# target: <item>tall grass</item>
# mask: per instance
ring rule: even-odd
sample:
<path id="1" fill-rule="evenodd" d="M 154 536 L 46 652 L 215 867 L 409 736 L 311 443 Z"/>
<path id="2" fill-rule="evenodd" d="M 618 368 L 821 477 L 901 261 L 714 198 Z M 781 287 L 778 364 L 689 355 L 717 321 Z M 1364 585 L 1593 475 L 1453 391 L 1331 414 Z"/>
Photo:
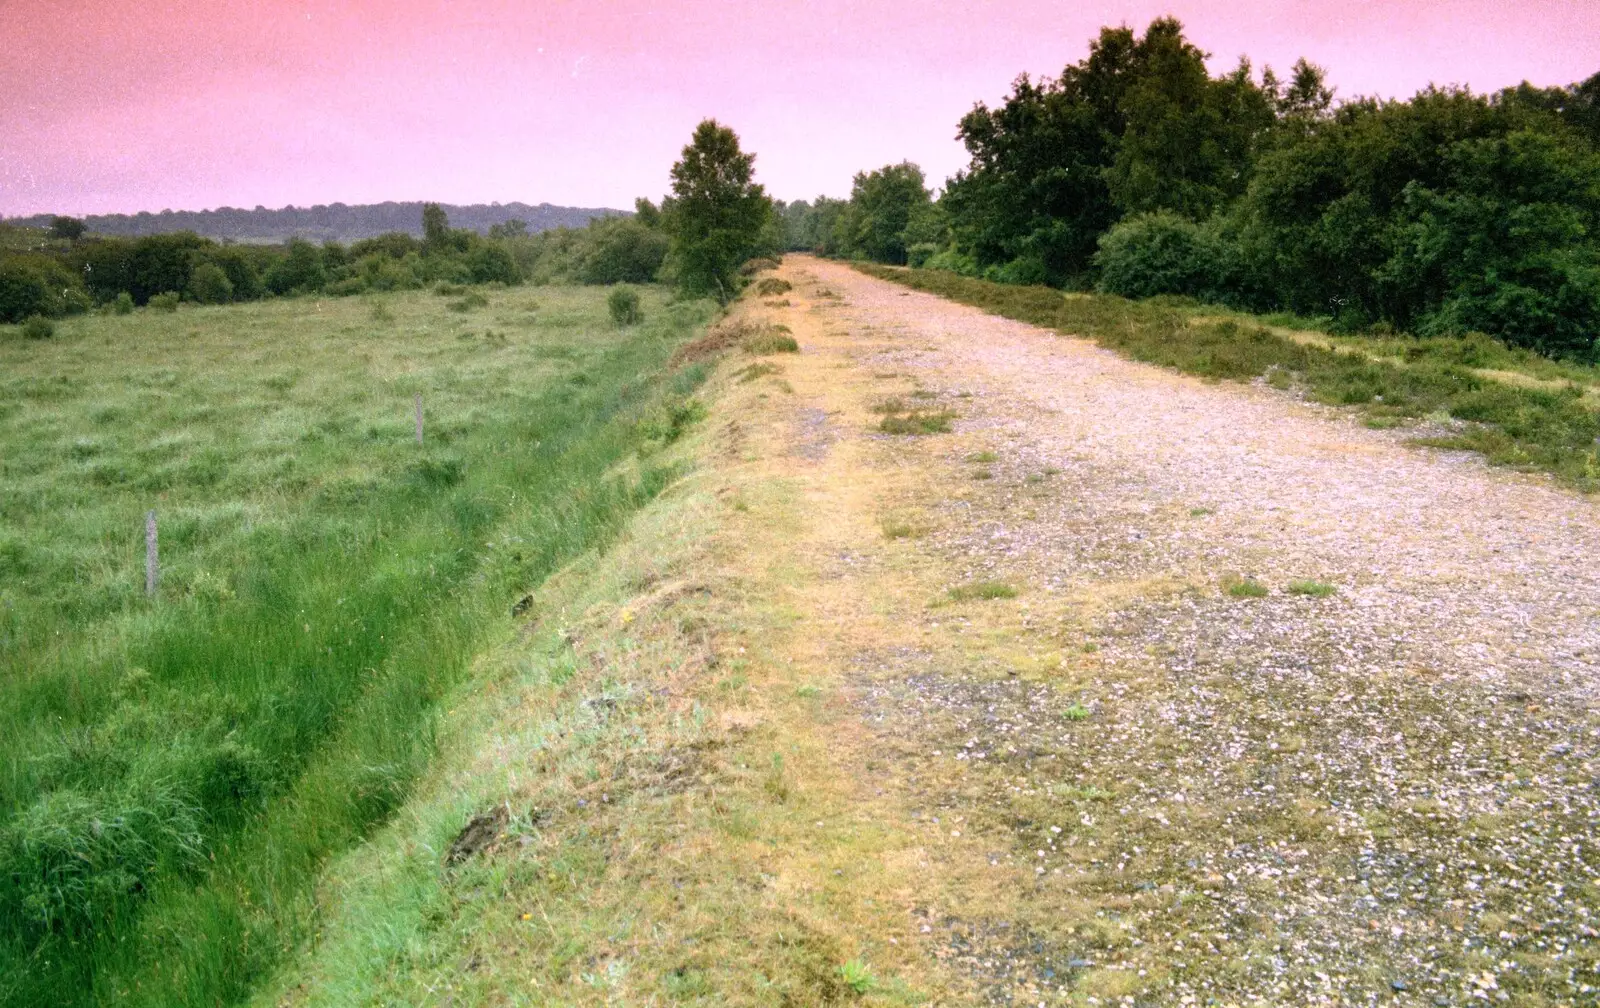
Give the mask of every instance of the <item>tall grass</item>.
<path id="1" fill-rule="evenodd" d="M 1479 367 L 1509 364 L 1521 358 L 1513 352 L 1494 353 L 1479 340 L 1381 341 L 1380 348 L 1399 353 L 1400 359 L 1360 352 L 1344 352 L 1291 339 L 1244 316 L 1208 319 L 1162 299 L 1135 301 L 1111 295 L 1066 295 L 1049 288 L 1005 285 L 936 270 L 892 268 L 858 262 L 855 267 L 866 274 L 934 293 L 1013 319 L 1088 338 L 1131 357 L 1213 379 L 1248 380 L 1264 376 L 1280 384 L 1301 384 L 1312 398 L 1327 404 L 1357 407 L 1376 420 L 1446 416 L 1460 422 L 1451 433 L 1426 439 L 1430 445 L 1479 451 L 1495 463 L 1551 473 L 1586 492 L 1600 489 L 1600 416 L 1585 404 L 1582 387 L 1572 382 L 1548 388 L 1519 387 L 1479 373 Z"/>
<path id="2" fill-rule="evenodd" d="M 485 306 L 510 333 L 486 340 L 470 321 L 421 295 L 387 295 L 388 320 L 375 332 L 369 305 L 304 301 L 72 321 L 52 344 L 0 341 L 0 668 L 0 1001 L 11 1004 L 234 1002 L 310 929 L 308 890 L 325 858 L 355 842 L 394 808 L 430 758 L 437 703 L 520 592 L 602 538 L 671 476 L 643 465 L 631 479 L 610 475 L 648 443 L 660 415 L 676 415 L 699 370 L 661 380 L 671 350 L 706 319 L 694 305 L 655 310 L 650 326 L 611 328 L 600 292 L 555 292 L 535 319 L 508 294 Z M 164 567 L 160 596 L 144 600 L 139 516 L 147 506 L 161 514 Z M 409 401 L 420 391 L 428 414 L 424 447 L 414 443 Z"/>

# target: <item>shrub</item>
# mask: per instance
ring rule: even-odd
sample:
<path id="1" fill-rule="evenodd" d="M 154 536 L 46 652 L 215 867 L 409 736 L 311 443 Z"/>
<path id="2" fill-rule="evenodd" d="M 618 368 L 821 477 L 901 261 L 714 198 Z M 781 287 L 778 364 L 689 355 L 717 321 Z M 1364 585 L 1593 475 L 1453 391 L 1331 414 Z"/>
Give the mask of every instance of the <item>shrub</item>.
<path id="1" fill-rule="evenodd" d="M 510 285 L 520 283 L 521 277 L 515 261 L 507 250 L 499 245 L 479 242 L 467 255 L 465 265 L 473 283 L 501 282 Z"/>
<path id="2" fill-rule="evenodd" d="M 41 315 L 35 315 L 28 318 L 21 326 L 21 332 L 24 337 L 31 339 L 46 339 L 54 336 L 54 325 Z"/>
<path id="3" fill-rule="evenodd" d="M 778 353 L 795 353 L 799 351 L 799 345 L 787 328 L 782 326 L 765 326 L 755 331 L 744 340 L 744 349 L 749 353 L 757 356 Z"/>
<path id="4" fill-rule="evenodd" d="M 159 311 L 176 312 L 180 302 L 180 296 L 177 292 L 170 291 L 152 295 L 147 302 L 149 307 Z"/>
<path id="5" fill-rule="evenodd" d="M 193 299 L 204 304 L 221 304 L 231 301 L 233 293 L 233 285 L 222 268 L 213 262 L 203 262 L 196 265 L 191 272 L 187 291 Z"/>
<path id="6" fill-rule="evenodd" d="M 1162 211 L 1128 217 L 1099 238 L 1099 251 L 1093 259 L 1100 272 L 1099 291 L 1139 298 L 1163 294 L 1176 294 L 1203 298 L 1218 286 L 1215 275 L 1217 257 L 1204 238 L 1199 225 L 1174 213 Z"/>
<path id="7" fill-rule="evenodd" d="M 756 293 L 760 296 L 773 296 L 791 291 L 793 286 L 787 281 L 778 277 L 767 277 L 760 280 L 756 286 Z"/>
<path id="8" fill-rule="evenodd" d="M 619 326 L 625 326 L 637 324 L 643 320 L 643 314 L 640 297 L 637 291 L 625 285 L 618 285 L 611 290 L 607 298 L 607 306 L 612 321 Z"/>
<path id="9" fill-rule="evenodd" d="M 11 259 L 0 263 L 0 322 L 15 323 L 44 311 L 49 291 L 43 276 L 26 261 L 19 259 Z"/>
<path id="10" fill-rule="evenodd" d="M 310 243 L 300 239 L 293 239 L 289 242 L 287 254 L 270 268 L 266 277 L 266 287 L 275 294 L 284 295 L 316 291 L 322 288 L 327 279 L 322 250 Z"/>
<path id="11" fill-rule="evenodd" d="M 582 234 L 587 240 L 579 270 L 581 280 L 590 284 L 649 283 L 655 279 L 666 257 L 668 240 L 662 232 L 631 220 L 613 219 L 596 219 Z"/>
<path id="12" fill-rule="evenodd" d="M 135 305 L 131 294 L 126 291 L 118 292 L 116 298 L 109 304 L 114 315 L 127 315 L 133 312 Z"/>

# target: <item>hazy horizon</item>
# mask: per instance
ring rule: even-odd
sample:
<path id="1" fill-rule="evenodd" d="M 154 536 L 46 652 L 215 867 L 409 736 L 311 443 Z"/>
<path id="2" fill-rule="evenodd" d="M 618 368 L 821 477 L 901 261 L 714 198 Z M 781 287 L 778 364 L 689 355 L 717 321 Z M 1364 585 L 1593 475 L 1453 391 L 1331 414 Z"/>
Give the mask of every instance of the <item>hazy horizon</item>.
<path id="1" fill-rule="evenodd" d="M 1082 56 L 1101 25 L 1126 23 L 1140 31 L 1155 16 L 1175 14 L 1220 71 L 1244 57 L 1283 72 L 1300 55 L 1326 67 L 1339 96 L 1407 97 L 1430 83 L 1491 91 L 1526 80 L 1541 86 L 1575 83 L 1600 69 L 1600 33 L 1589 30 L 1589 4 L 1559 0 L 1379 3 L 1129 2 L 1076 5 L 1038 0 L 1002 5 L 933 2 L 920 7 L 830 0 L 807 4 L 621 3 L 595 9 L 582 4 L 290 2 L 263 12 L 237 0 L 216 4 L 174 0 L 162 9 L 76 2 L 19 3 L 0 12 L 0 29 L 15 42 L 0 54 L 0 127 L 11 141 L 0 155 L 0 215 L 91 214 L 438 200 L 455 204 L 518 202 L 627 209 L 637 195 L 657 198 L 668 188 L 667 170 L 698 120 L 712 116 L 738 130 L 769 193 L 788 200 L 847 194 L 854 172 L 909 158 L 937 185 L 965 163 L 955 124 L 975 101 L 999 101 L 1019 73 L 1052 76 Z"/>

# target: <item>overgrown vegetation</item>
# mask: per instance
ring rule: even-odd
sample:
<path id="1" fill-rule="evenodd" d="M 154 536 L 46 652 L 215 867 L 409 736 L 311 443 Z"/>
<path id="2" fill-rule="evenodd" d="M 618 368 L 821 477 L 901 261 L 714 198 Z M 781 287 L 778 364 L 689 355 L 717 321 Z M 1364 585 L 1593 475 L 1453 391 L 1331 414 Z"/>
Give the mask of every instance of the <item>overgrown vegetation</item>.
<path id="1" fill-rule="evenodd" d="M 1375 418 L 1444 420 L 1446 431 L 1425 436 L 1429 445 L 1478 451 L 1497 464 L 1550 472 L 1582 490 L 1600 489 L 1600 418 L 1575 378 L 1595 379 L 1594 370 L 1546 363 L 1551 377 L 1544 383 L 1511 383 L 1486 372 L 1525 359 L 1487 339 L 1345 341 L 1333 346 L 1301 341 L 1245 317 L 1218 317 L 1190 303 L 1153 300 L 1135 301 L 1111 295 L 1068 295 L 1044 286 L 1020 287 L 962 276 L 945 270 L 894 268 L 858 263 L 862 271 L 1025 322 L 1092 339 L 1135 358 L 1210 378 L 1236 380 L 1275 378 L 1279 384 L 1298 386 L 1319 403 L 1354 407 Z"/>
<path id="2" fill-rule="evenodd" d="M 1140 36 L 1127 27 L 1103 29 L 1085 59 L 1046 81 L 1022 76 L 999 107 L 977 104 L 958 126 L 971 160 L 933 203 L 916 166 L 902 164 L 858 175 L 850 199 L 780 205 L 786 247 L 851 258 L 937 268 L 998 282 L 1107 292 L 1132 297 L 1178 294 L 1246 311 L 1292 311 L 1336 332 L 1407 333 L 1440 338 L 1480 332 L 1548 356 L 1594 363 L 1600 348 L 1600 73 L 1571 87 L 1537 88 L 1527 83 L 1489 95 L 1432 86 L 1406 101 L 1335 100 L 1324 70 L 1301 59 L 1286 82 L 1244 60 L 1215 78 L 1177 20 L 1161 17 Z"/>
<path id="3" fill-rule="evenodd" d="M 71 319 L 48 341 L 0 340 L 0 479 L 0 798 L 0 1002 L 21 1005 L 225 1003 L 238 999 L 313 928 L 308 894 L 322 863 L 385 819 L 429 762 L 439 704 L 484 639 L 509 619 L 513 602 L 559 564 L 599 542 L 673 477 L 650 454 L 702 415 L 690 395 L 705 369 L 663 370 L 674 348 L 710 315 L 707 302 L 655 305 L 646 324 L 612 329 L 601 291 L 552 290 L 535 316 L 505 294 L 479 293 L 499 335 L 420 292 L 321 303 L 280 301 L 180 315 L 139 314 Z M 154 507 L 161 522 L 159 594 L 144 597 L 143 513 Z M 414 438 L 413 395 L 425 408 L 424 444 Z"/>

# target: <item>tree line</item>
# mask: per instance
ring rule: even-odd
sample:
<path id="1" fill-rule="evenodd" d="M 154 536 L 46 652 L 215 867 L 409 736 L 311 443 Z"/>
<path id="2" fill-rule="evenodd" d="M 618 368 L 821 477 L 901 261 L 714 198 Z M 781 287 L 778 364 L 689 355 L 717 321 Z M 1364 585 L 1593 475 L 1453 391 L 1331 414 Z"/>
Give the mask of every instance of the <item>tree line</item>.
<path id="1" fill-rule="evenodd" d="M 1046 81 L 1020 76 L 998 107 L 978 103 L 958 124 L 970 161 L 934 198 L 917 166 L 903 163 L 856 175 L 850 197 L 779 205 L 785 248 L 949 270 L 1002 282 L 1097 290 L 1129 296 L 1180 295 L 1240 308 L 1321 316 L 1338 331 L 1404 331 L 1426 336 L 1483 332 L 1547 354 L 1595 360 L 1600 329 L 1600 73 L 1569 87 L 1516 86 L 1491 94 L 1431 86 L 1408 100 L 1335 100 L 1324 70 L 1301 59 L 1285 81 L 1268 68 L 1258 76 L 1244 58 L 1232 71 L 1214 77 L 1176 19 L 1162 17 L 1139 35 L 1127 27 L 1102 29 L 1085 59 Z"/>
<path id="2" fill-rule="evenodd" d="M 688 296 L 730 300 L 741 288 L 740 266 L 754 256 L 778 252 L 782 244 L 782 225 L 761 185 L 753 181 L 754 155 L 744 152 L 732 130 L 709 119 L 701 123 L 671 171 L 672 191 L 659 206 L 641 197 L 632 213 L 591 218 L 586 226 L 530 232 L 525 221 L 512 219 L 491 226 L 487 235 L 451 226 L 447 211 L 438 203 L 420 204 L 421 238 L 398 230 L 350 243 L 313 243 L 297 237 L 277 246 L 223 244 L 188 230 L 130 238 L 93 234 L 83 221 L 61 216 L 50 221 L 48 238 L 36 240 L 15 225 L 0 225 L 0 237 L 25 235 L 24 247 L 0 252 L 0 323 L 63 317 L 90 311 L 126 312 L 141 306 L 174 309 L 182 302 L 214 304 L 303 295 L 339 296 L 447 284 L 562 282 L 598 284 L 669 282 Z"/>

